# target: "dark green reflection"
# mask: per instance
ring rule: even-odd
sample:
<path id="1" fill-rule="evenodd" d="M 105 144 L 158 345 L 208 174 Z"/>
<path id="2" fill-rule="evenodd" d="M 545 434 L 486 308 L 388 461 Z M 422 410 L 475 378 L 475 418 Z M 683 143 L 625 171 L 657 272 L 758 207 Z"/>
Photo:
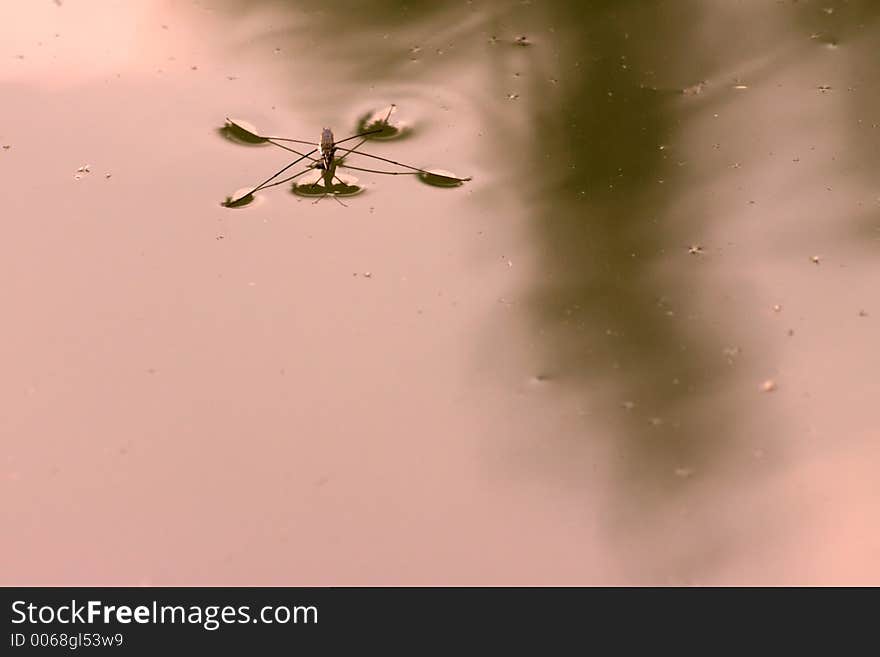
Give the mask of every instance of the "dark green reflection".
<path id="1" fill-rule="evenodd" d="M 307 197 L 321 197 L 327 195 L 331 195 L 343 197 L 348 197 L 357 195 L 363 192 L 364 188 L 352 182 L 343 179 L 330 186 L 329 188 L 324 186 L 322 182 L 310 182 L 299 184 L 292 184 L 291 191 L 297 195 Z"/>
<path id="2" fill-rule="evenodd" d="M 391 108 L 385 108 L 369 112 L 360 117 L 356 125 L 356 133 L 361 133 L 378 130 L 369 136 L 370 140 L 386 140 L 397 139 L 411 135 L 413 131 L 412 126 L 407 123 L 397 120 L 395 112 L 391 112 Z"/>
<path id="3" fill-rule="evenodd" d="M 246 194 L 243 196 L 229 196 L 220 204 L 223 206 L 229 208 L 237 208 L 244 207 L 251 204 L 255 199 L 254 194 Z"/>
<path id="4" fill-rule="evenodd" d="M 221 127 L 217 129 L 218 134 L 228 140 L 241 145 L 246 145 L 253 146 L 264 145 L 268 143 L 267 139 L 257 134 L 254 127 L 241 120 L 226 119 L 226 123 Z"/>
<path id="5" fill-rule="evenodd" d="M 605 406 L 585 424 L 581 444 L 562 443 L 551 436 L 536 438 L 529 463 L 556 459 L 562 471 L 582 472 L 586 482 L 595 466 L 596 442 L 613 455 L 613 521 L 634 530 L 674 507 L 691 481 L 712 478 L 751 447 L 742 443 L 744 410 L 732 401 L 738 385 L 725 354 L 725 327 L 702 320 L 698 302 L 714 291 L 698 270 L 702 249 L 687 253 L 701 223 L 717 220 L 709 188 L 725 181 L 727 163 L 689 162 L 688 176 L 679 174 L 676 144 L 705 127 L 730 99 L 717 90 L 730 88 L 738 74 L 749 73 L 752 86 L 798 64 L 811 47 L 836 57 L 854 40 L 876 34 L 880 3 L 869 0 L 775 3 L 730 11 L 743 22 L 734 27 L 757 26 L 742 42 L 705 41 L 705 27 L 720 20 L 708 13 L 722 5 L 689 0 L 615 0 L 489 3 L 462 6 L 382 0 L 329 6 L 307 28 L 327 32 L 346 20 L 366 37 L 351 36 L 337 73 L 351 75 L 353 85 L 366 76 L 372 85 L 408 80 L 408 43 L 393 48 L 371 47 L 378 30 L 393 36 L 396 25 L 431 28 L 465 24 L 433 69 L 461 72 L 491 67 L 490 84 L 500 100 L 487 103 L 481 118 L 495 136 L 485 147 L 507 172 L 522 169 L 517 179 L 530 219 L 530 245 L 538 261 L 526 301 L 535 336 L 542 349 L 542 387 L 563 386 Z M 864 109 L 865 98 L 876 98 L 872 74 L 880 65 L 880 58 L 863 62 L 863 87 L 833 91 L 853 105 L 852 130 L 859 126 L 860 138 L 845 147 L 862 151 L 869 172 L 877 169 L 876 139 L 867 139 L 876 103 Z M 722 559 L 735 542 L 728 536 L 716 543 L 704 539 L 694 550 L 693 561 Z M 822 71 L 798 68 L 794 84 L 824 85 L 833 65 Z M 680 199 L 696 194 L 698 217 L 682 219 L 675 216 Z M 814 139 L 778 126 L 779 133 L 809 148 Z M 449 177 L 421 174 L 421 181 L 446 187 Z M 317 60 L 340 52 L 335 42 L 314 53 Z M 739 132 L 715 137 L 732 142 L 749 132 L 738 125 Z M 694 535 L 708 536 L 712 518 Z M 366 128 L 374 114 L 367 114 L 357 127 Z M 494 121 L 515 114 L 518 121 Z M 830 122 L 811 128 L 823 132 Z"/>
<path id="6" fill-rule="evenodd" d="M 438 170 L 439 171 L 427 171 L 418 173 L 417 178 L 422 182 L 431 186 L 449 188 L 462 186 L 466 180 L 452 173 Z"/>

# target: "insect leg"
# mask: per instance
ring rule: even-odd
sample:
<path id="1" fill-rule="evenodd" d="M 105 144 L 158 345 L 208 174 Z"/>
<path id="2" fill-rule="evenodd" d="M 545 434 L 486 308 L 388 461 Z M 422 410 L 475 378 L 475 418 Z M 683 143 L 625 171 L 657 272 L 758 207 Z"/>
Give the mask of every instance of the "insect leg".
<path id="1" fill-rule="evenodd" d="M 388 125 L 388 121 L 392 112 L 396 107 L 393 103 L 389 108 L 389 110 L 385 118 L 381 121 L 382 127 L 369 132 L 364 134 L 368 136 L 363 136 L 360 142 L 350 149 L 347 149 L 349 154 L 357 149 L 365 143 L 369 139 L 368 135 L 375 132 L 380 132 L 385 129 Z M 343 142 L 336 142 L 337 144 Z M 341 141 L 347 141 L 347 139 Z"/>
<path id="2" fill-rule="evenodd" d="M 278 181 L 262 186 L 261 189 L 263 189 L 283 184 L 292 180 L 316 168 L 311 165 L 301 171 L 286 178 L 282 180 Z"/>
<path id="3" fill-rule="evenodd" d="M 426 170 L 396 161 L 366 153 L 362 151 L 358 151 L 356 154 L 375 159 L 399 166 L 409 169 L 417 173 L 422 173 L 430 175 L 436 175 Z M 461 182 L 465 182 L 471 180 L 471 177 L 463 178 L 459 178 L 452 176 L 442 176 L 444 177 Z M 349 151 L 349 149 L 338 149 L 344 151 Z"/>
<path id="4" fill-rule="evenodd" d="M 286 179 L 280 182 L 268 184 L 273 180 L 296 164 L 316 151 L 318 149 L 314 149 L 309 153 L 305 154 L 290 163 L 245 194 L 232 201 L 234 203 L 251 195 L 262 189 L 285 182 L 291 178 Z M 306 171 L 310 170 L 313 167 L 309 166 L 306 170 L 295 175 L 300 175 Z"/>
<path id="5" fill-rule="evenodd" d="M 420 172 L 416 171 L 389 171 L 377 170 L 359 167 L 348 165 L 343 163 L 338 165 L 344 168 L 367 172 L 383 174 L 390 175 L 416 175 Z"/>
<path id="6" fill-rule="evenodd" d="M 320 160 L 311 156 L 277 142 L 272 138 L 267 138 L 268 143 L 270 143 L 275 146 L 298 155 L 304 158 L 307 158 L 313 162 L 319 162 Z"/>

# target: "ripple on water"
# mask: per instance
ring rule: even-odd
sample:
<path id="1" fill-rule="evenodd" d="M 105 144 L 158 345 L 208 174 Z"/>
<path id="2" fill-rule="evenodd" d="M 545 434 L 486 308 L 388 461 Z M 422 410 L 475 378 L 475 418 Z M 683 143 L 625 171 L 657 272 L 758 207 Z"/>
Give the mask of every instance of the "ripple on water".
<path id="1" fill-rule="evenodd" d="M 258 197 L 248 192 L 253 189 L 253 186 L 236 190 L 233 194 L 225 198 L 221 203 L 222 206 L 229 208 L 240 208 L 252 205 L 262 201 L 261 197 Z"/>
<path id="2" fill-rule="evenodd" d="M 268 141 L 265 137 L 260 136 L 256 127 L 245 121 L 238 119 L 233 119 L 227 118 L 225 125 L 217 129 L 218 134 L 231 142 L 242 145 L 255 146 L 267 145 Z"/>
<path id="3" fill-rule="evenodd" d="M 357 195 L 364 191 L 364 187 L 358 185 L 358 179 L 353 176 L 337 173 L 335 183 L 328 191 L 322 183 L 320 172 L 316 172 L 299 182 L 293 183 L 291 190 L 295 195 L 306 197 L 322 197 L 328 194 L 339 197 L 349 197 Z"/>
<path id="4" fill-rule="evenodd" d="M 356 132 L 361 133 L 376 130 L 380 131 L 368 136 L 372 140 L 389 140 L 403 138 L 413 133 L 413 127 L 411 123 L 398 118 L 396 105 L 392 105 L 370 111 L 361 116 L 356 125 Z"/>
<path id="5" fill-rule="evenodd" d="M 471 178 L 463 178 L 449 171 L 441 169 L 427 169 L 417 174 L 417 178 L 422 182 L 431 186 L 448 188 L 453 187 L 458 187 Z"/>

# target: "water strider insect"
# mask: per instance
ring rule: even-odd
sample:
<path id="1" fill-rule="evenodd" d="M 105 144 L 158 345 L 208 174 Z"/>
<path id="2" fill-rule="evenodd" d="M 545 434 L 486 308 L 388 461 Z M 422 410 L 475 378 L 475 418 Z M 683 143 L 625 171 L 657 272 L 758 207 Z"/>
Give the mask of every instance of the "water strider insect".
<path id="1" fill-rule="evenodd" d="M 261 136 L 238 122 L 228 119 L 224 131 L 238 140 L 253 144 L 268 143 L 299 156 L 260 184 L 233 197 L 228 197 L 222 204 L 227 207 L 240 207 L 250 203 L 257 192 L 292 181 L 310 172 L 317 172 L 315 179 L 308 183 L 294 183 L 293 192 L 308 196 L 318 196 L 316 203 L 326 196 L 331 196 L 340 204 L 345 205 L 338 197 L 356 194 L 362 189 L 341 179 L 337 171 L 341 168 L 386 175 L 415 175 L 425 182 L 437 186 L 451 187 L 458 186 L 472 179 L 459 177 L 443 172 L 431 171 L 358 150 L 368 139 L 394 131 L 388 121 L 396 105 L 391 105 L 386 115 L 382 118 L 369 124 L 370 128 L 336 142 L 331 128 L 323 128 L 320 140 L 312 150 L 304 152 L 285 145 L 289 143 L 313 145 L 313 142 L 290 138 Z M 355 155 L 375 159 L 406 170 L 387 171 L 354 166 L 347 163 L 347 159 Z M 303 169 L 281 180 L 275 180 L 281 175 L 304 160 L 309 160 Z M 356 139 L 361 139 L 352 147 L 341 147 L 340 145 Z"/>

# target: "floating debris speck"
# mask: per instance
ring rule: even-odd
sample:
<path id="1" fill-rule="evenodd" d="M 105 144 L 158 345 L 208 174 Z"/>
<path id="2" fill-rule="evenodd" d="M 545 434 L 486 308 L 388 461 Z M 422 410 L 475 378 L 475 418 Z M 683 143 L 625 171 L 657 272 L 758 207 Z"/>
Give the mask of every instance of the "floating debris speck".
<path id="1" fill-rule="evenodd" d="M 812 255 L 814 256 L 811 256 L 810 261 L 815 264 L 820 264 L 821 260 L 820 256 L 816 255 Z"/>
<path id="2" fill-rule="evenodd" d="M 698 244 L 694 244 L 688 247 L 688 253 L 692 255 L 701 255 L 705 253 L 704 248 Z"/>
<path id="3" fill-rule="evenodd" d="M 764 392 L 771 392 L 777 390 L 777 385 L 775 381 L 770 379 L 764 381 L 761 385 L 761 390 Z"/>
<path id="4" fill-rule="evenodd" d="M 525 34 L 520 36 L 515 39 L 515 44 L 521 46 L 527 46 L 532 45 L 532 43 Z"/>
<path id="5" fill-rule="evenodd" d="M 810 35 L 810 39 L 819 42 L 825 46 L 825 47 L 833 49 L 837 48 L 838 40 L 833 36 L 829 34 L 821 32 L 817 32 Z"/>
<path id="6" fill-rule="evenodd" d="M 505 97 L 509 100 L 515 100 L 519 98 L 520 97 L 518 93 L 508 93 Z"/>
<path id="7" fill-rule="evenodd" d="M 772 308 L 774 312 L 781 312 L 782 308 L 783 307 L 779 304 L 774 304 Z"/>
<path id="8" fill-rule="evenodd" d="M 829 85 L 821 85 L 817 86 L 817 88 L 820 92 L 825 93 L 832 90 L 832 87 Z"/>

